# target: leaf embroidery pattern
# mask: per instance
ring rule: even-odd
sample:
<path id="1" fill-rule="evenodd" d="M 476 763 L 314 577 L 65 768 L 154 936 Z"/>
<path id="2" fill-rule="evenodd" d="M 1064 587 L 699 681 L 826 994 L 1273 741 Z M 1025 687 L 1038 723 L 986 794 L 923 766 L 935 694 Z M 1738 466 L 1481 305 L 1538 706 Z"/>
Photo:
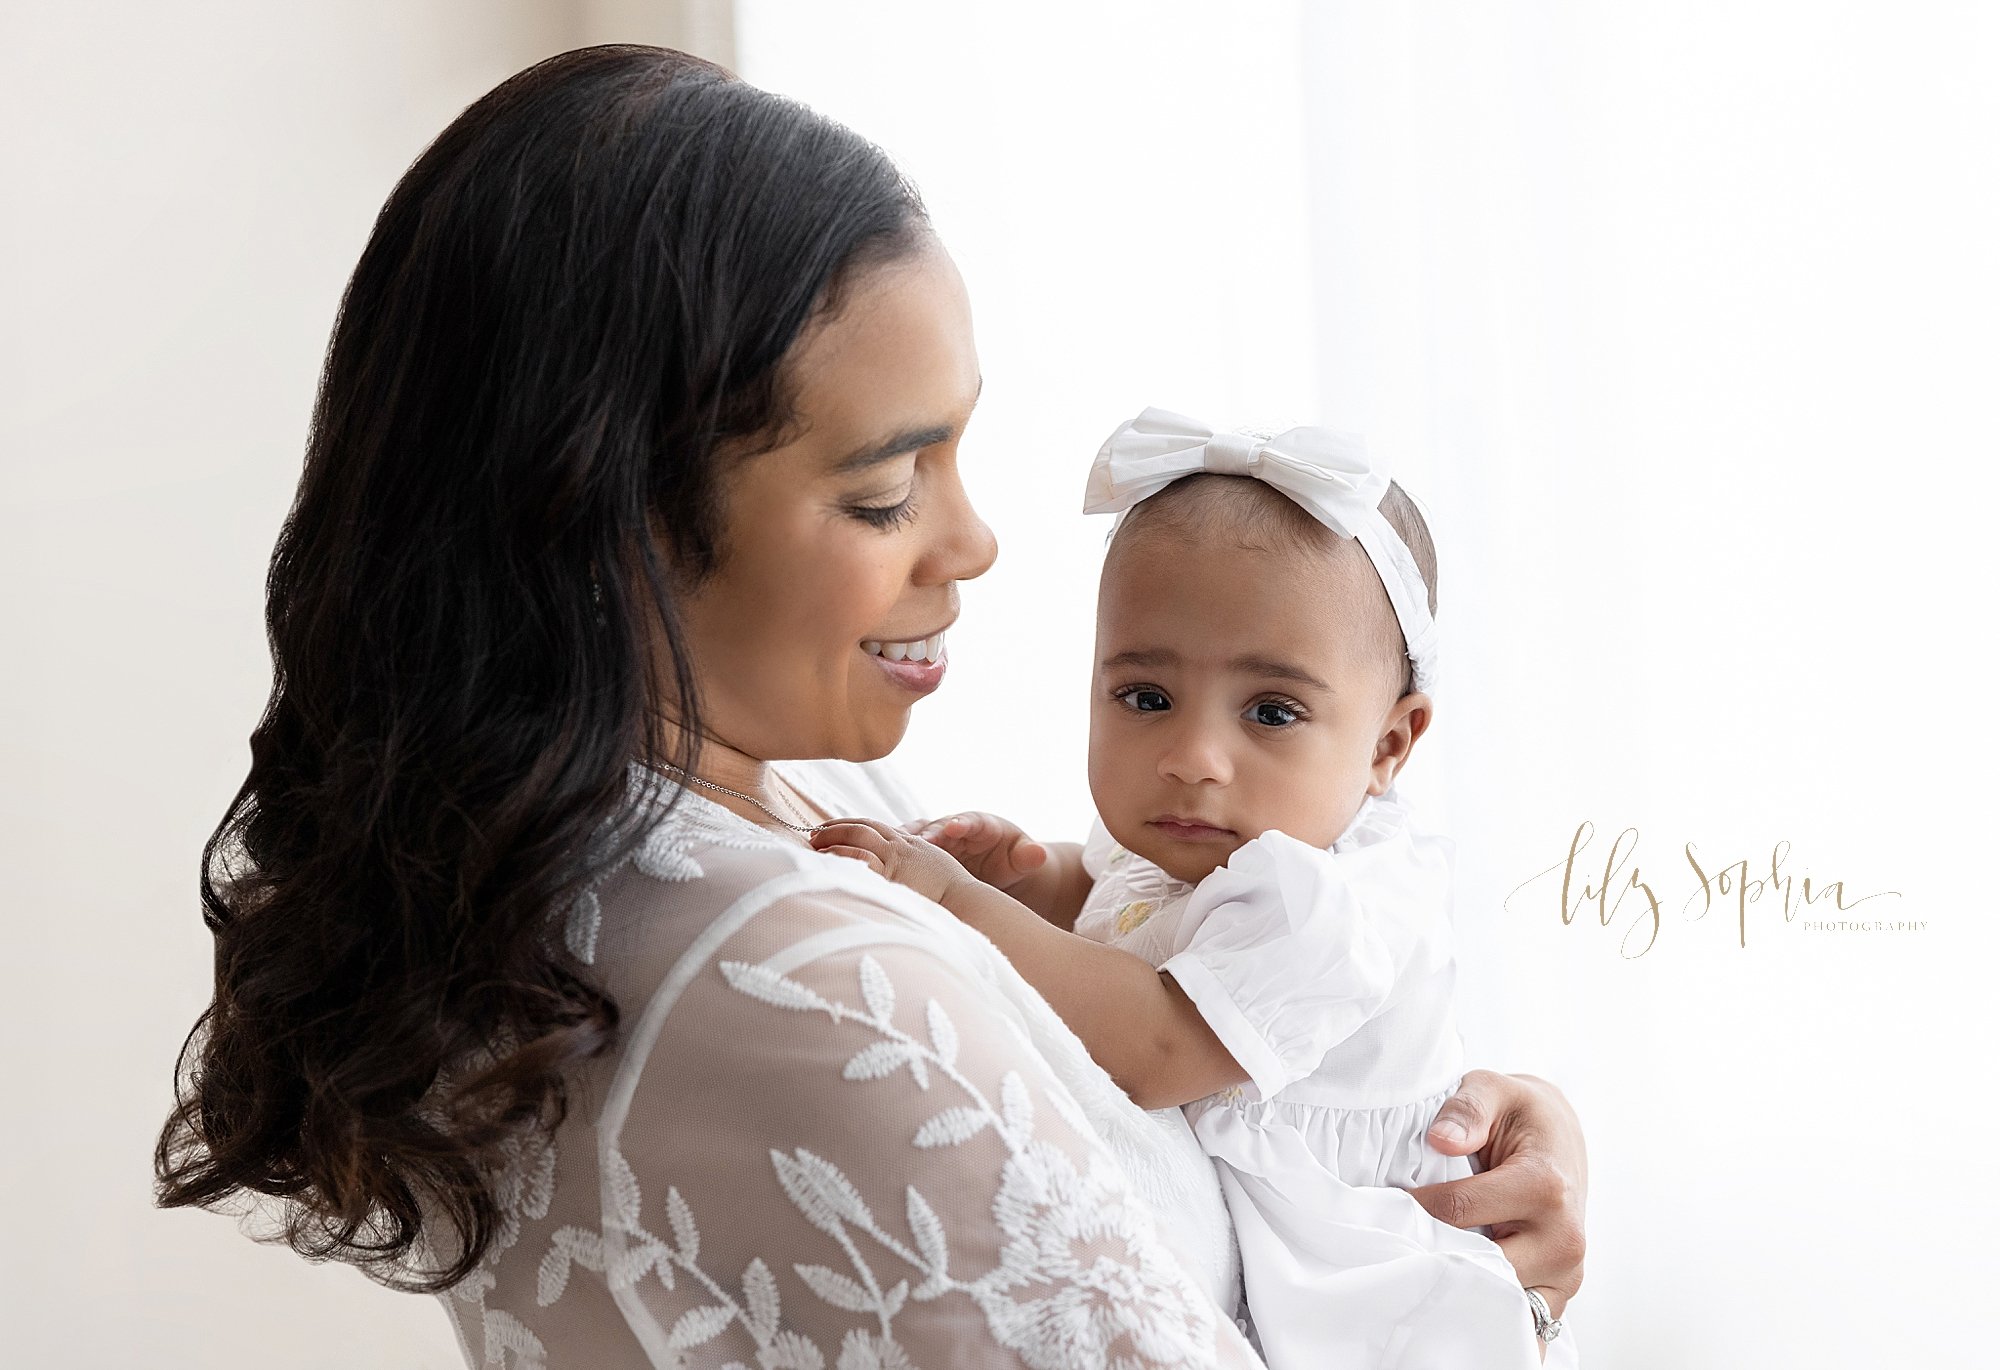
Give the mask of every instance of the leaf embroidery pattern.
<path id="1" fill-rule="evenodd" d="M 495 1181 L 495 1197 L 503 1221 L 482 1265 L 450 1291 L 453 1297 L 476 1307 L 484 1364 L 510 1370 L 546 1370 L 546 1349 L 538 1337 L 509 1312 L 486 1307 L 486 1297 L 496 1284 L 492 1266 L 519 1241 L 523 1218 L 546 1218 L 553 1200 L 556 1151 L 553 1143 L 543 1140 L 534 1144 L 512 1137 L 501 1145 L 506 1163 Z"/>
<path id="2" fill-rule="evenodd" d="M 1214 1307 L 1157 1236 L 1150 1212 L 1074 1100 L 1059 1086 L 1042 1096 L 1087 1148 L 1081 1160 L 1036 1134 L 1037 1102 L 1020 1073 L 1006 1071 L 992 1100 L 959 1069 L 961 1041 L 949 1014 L 935 998 L 925 1001 L 920 1038 L 895 1024 L 896 986 L 878 961 L 865 954 L 858 963 L 855 1003 L 827 997 L 805 984 L 755 963 L 724 961 L 718 967 L 732 989 L 781 1011 L 823 1014 L 834 1024 L 860 1025 L 872 1036 L 840 1068 L 843 1082 L 885 1082 L 906 1070 L 918 1091 L 949 1091 L 906 1140 L 924 1150 L 960 1145 L 991 1132 L 1007 1149 L 989 1212 L 1001 1238 L 998 1261 L 987 1270 L 954 1269 L 950 1229 L 916 1185 L 904 1186 L 901 1220 L 893 1231 L 835 1161 L 802 1147 L 768 1150 L 773 1176 L 794 1211 L 838 1244 L 846 1266 L 791 1263 L 803 1296 L 863 1320 L 825 1348 L 784 1322 L 778 1279 L 762 1255 L 727 1283 L 703 1268 L 699 1217 L 674 1185 L 649 1201 L 624 1155 L 609 1147 L 604 1183 L 610 1215 L 601 1231 L 569 1223 L 551 1233 L 536 1272 L 536 1302 L 545 1308 L 563 1297 L 578 1267 L 601 1274 L 614 1291 L 650 1282 L 693 1302 L 662 1328 L 667 1364 L 678 1366 L 736 1325 L 754 1341 L 759 1370 L 917 1370 L 896 1336 L 896 1319 L 912 1306 L 955 1297 L 978 1307 L 993 1338 L 1037 1370 L 1122 1370 L 1209 1365 L 1216 1334 Z M 504 1224 L 486 1263 L 451 1294 L 479 1307 L 485 1364 L 508 1370 L 548 1370 L 544 1344 L 513 1313 L 485 1307 L 497 1256 L 518 1242 L 523 1219 L 547 1217 L 553 1192 L 555 1148 L 545 1142 L 534 1155 L 520 1155 L 499 1188 Z M 731 828 L 683 801 L 628 858 L 644 875 L 669 882 L 701 878 L 700 845 L 750 846 L 770 840 L 747 823 Z M 601 909 L 595 890 L 609 870 L 566 910 L 561 933 L 570 950 L 587 963 L 595 953 Z M 1033 1050 L 1027 1029 L 1008 1015 L 1009 1041 Z M 752 1370 L 734 1360 L 720 1370 Z"/>
<path id="3" fill-rule="evenodd" d="M 699 880 L 705 873 L 695 854 L 703 846 L 745 850 L 777 843 L 745 821 L 730 822 L 728 815 L 692 792 L 667 811 L 663 789 L 671 788 L 634 762 L 628 773 L 627 800 L 660 813 L 658 821 L 622 861 L 605 864 L 600 859 L 596 873 L 561 912 L 562 940 L 567 949 L 584 964 L 594 964 L 603 911 L 598 890 L 627 863 L 653 879 L 673 883 Z M 596 835 L 594 851 L 606 852 L 612 835 L 608 824 Z"/>
<path id="4" fill-rule="evenodd" d="M 780 1186 L 806 1222 L 838 1241 L 851 1264 L 848 1273 L 813 1264 L 793 1267 L 808 1289 L 827 1304 L 875 1319 L 880 1339 L 843 1342 L 839 1367 L 909 1364 L 893 1335 L 893 1320 L 905 1306 L 960 1293 L 978 1304 L 995 1338 L 1038 1368 L 1203 1364 L 1215 1334 L 1211 1305 L 1156 1238 L 1151 1214 L 1134 1198 L 1126 1175 L 1098 1142 L 1082 1171 L 1062 1148 L 1034 1137 L 1035 1106 L 1026 1083 L 1016 1071 L 1003 1074 L 997 1105 L 957 1069 L 958 1035 L 949 1015 L 935 999 L 926 1000 L 924 1042 L 894 1024 L 895 988 L 878 961 L 865 953 L 857 964 L 861 1007 L 827 998 L 809 986 L 755 963 L 723 961 L 719 968 L 733 989 L 779 1009 L 826 1014 L 833 1022 L 862 1024 L 878 1037 L 852 1055 L 841 1071 L 843 1080 L 879 1080 L 907 1067 L 919 1089 L 930 1090 L 934 1076 L 950 1083 L 962 1101 L 944 1104 L 918 1127 L 910 1142 L 921 1149 L 957 1145 L 992 1129 L 1009 1149 L 991 1211 L 1004 1237 L 999 1265 L 973 1278 L 952 1274 L 949 1237 L 933 1206 L 914 1185 L 905 1188 L 907 1241 L 882 1223 L 836 1164 L 803 1148 L 769 1153 Z M 889 1285 L 867 1257 L 878 1249 L 922 1279 L 912 1288 L 906 1276 Z M 1094 1136 L 1072 1101 L 1051 1096 L 1080 1136 Z M 1108 1359 L 1105 1349 L 1123 1340 L 1131 1353 Z"/>

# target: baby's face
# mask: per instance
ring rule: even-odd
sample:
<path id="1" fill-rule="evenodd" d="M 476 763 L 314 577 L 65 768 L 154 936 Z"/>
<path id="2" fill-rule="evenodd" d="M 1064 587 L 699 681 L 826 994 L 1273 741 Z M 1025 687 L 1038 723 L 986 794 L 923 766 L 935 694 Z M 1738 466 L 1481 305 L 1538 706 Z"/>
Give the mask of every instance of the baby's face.
<path id="1" fill-rule="evenodd" d="M 1329 846 L 1347 828 L 1366 794 L 1385 791 L 1407 749 L 1428 722 L 1428 700 L 1417 694 L 1398 700 L 1402 682 L 1386 665 L 1378 635 L 1396 630 L 1385 592 L 1358 545 L 1346 544 L 1338 557 L 1244 547 L 1146 528 L 1113 545 L 1101 582 L 1091 711 L 1089 777 L 1098 812 L 1115 841 L 1182 880 L 1198 882 L 1244 844 L 1274 827 L 1317 847 Z"/>

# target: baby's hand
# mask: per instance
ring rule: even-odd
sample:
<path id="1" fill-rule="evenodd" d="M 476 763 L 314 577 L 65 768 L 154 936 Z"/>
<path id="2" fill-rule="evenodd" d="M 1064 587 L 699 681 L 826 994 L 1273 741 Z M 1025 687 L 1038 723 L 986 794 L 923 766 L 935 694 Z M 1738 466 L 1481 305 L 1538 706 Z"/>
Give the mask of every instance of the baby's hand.
<path id="1" fill-rule="evenodd" d="M 920 836 L 865 818 L 829 822 L 810 835 L 809 842 L 818 850 L 864 862 L 889 879 L 943 905 L 953 885 L 972 882 L 973 877 L 950 853 Z"/>
<path id="2" fill-rule="evenodd" d="M 954 856 L 964 869 L 984 883 L 1001 890 L 1008 890 L 1049 860 L 1048 850 L 1011 822 L 988 812 L 964 812 L 937 819 L 913 823 L 905 826 Z"/>

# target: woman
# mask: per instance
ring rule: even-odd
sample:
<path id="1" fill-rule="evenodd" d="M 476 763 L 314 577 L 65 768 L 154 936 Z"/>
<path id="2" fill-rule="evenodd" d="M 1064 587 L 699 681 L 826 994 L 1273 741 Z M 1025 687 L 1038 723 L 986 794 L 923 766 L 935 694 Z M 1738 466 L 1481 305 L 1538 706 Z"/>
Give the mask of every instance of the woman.
<path id="1" fill-rule="evenodd" d="M 997 549 L 960 487 L 955 454 L 980 386 L 964 292 L 916 197 L 879 151 L 837 125 L 674 52 L 617 46 L 563 54 L 514 77 L 460 115 L 396 187 L 349 286 L 327 361 L 306 468 L 267 587 L 276 681 L 243 790 L 204 854 L 203 901 L 217 944 L 215 1000 L 190 1038 L 181 1099 L 156 1155 L 163 1205 L 220 1204 L 239 1191 L 281 1198 L 290 1244 L 445 1299 L 471 1364 L 615 1367 L 636 1364 L 1256 1364 L 1235 1324 L 1235 1261 L 1214 1176 L 1197 1148 L 1134 1107 L 996 951 L 935 906 L 806 841 L 812 823 L 850 814 L 906 822 L 925 812 L 880 764 L 943 668 L 888 660 L 881 643 L 937 643 L 958 614 L 956 582 L 984 573 Z M 1559 1308 L 1580 1281 L 1582 1141 L 1561 1095 L 1539 1082 L 1475 1072 L 1451 1111 L 1494 1169 L 1424 1198 L 1447 1221 L 1494 1224 L 1519 1273 Z"/>

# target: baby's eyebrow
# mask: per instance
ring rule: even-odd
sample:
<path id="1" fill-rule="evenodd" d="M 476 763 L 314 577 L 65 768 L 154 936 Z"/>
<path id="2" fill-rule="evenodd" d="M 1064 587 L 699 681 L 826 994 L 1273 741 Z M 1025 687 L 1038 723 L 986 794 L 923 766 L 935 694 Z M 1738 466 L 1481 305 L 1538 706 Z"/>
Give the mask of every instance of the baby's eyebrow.
<path id="1" fill-rule="evenodd" d="M 1178 654 L 1169 648 L 1127 650 L 1106 658 L 1100 664 L 1103 669 L 1113 669 L 1123 666 L 1153 667 L 1179 665 L 1181 660 Z"/>
<path id="2" fill-rule="evenodd" d="M 1315 675 L 1295 663 L 1254 654 L 1242 654 L 1230 660 L 1226 666 L 1234 672 L 1270 679 L 1280 679 L 1311 687 L 1329 694 L 1333 693 L 1332 687 Z M 1182 659 L 1178 653 L 1167 647 L 1129 650 L 1112 655 L 1101 662 L 1101 669 L 1110 670 L 1125 666 L 1150 667 L 1169 667 L 1182 665 Z"/>
<path id="3" fill-rule="evenodd" d="M 1229 664 L 1231 670 L 1260 677 L 1281 679 L 1308 686 L 1326 693 L 1332 693 L 1331 687 L 1314 674 L 1291 662 L 1245 654 L 1233 659 Z"/>

